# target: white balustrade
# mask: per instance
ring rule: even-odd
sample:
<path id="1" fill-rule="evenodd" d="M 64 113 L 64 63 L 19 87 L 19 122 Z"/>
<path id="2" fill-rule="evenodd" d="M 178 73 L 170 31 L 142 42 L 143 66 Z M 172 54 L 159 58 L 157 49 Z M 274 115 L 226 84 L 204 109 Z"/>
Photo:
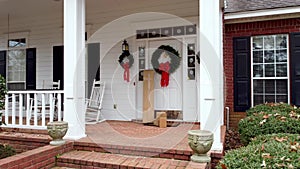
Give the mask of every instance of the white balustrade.
<path id="1" fill-rule="evenodd" d="M 46 123 L 56 121 L 62 121 L 62 98 L 63 90 L 29 90 L 27 91 L 8 91 L 8 92 L 5 98 L 5 109 L 4 118 L 6 125 L 2 125 L 1 127 L 23 128 L 34 129 L 46 129 Z"/>

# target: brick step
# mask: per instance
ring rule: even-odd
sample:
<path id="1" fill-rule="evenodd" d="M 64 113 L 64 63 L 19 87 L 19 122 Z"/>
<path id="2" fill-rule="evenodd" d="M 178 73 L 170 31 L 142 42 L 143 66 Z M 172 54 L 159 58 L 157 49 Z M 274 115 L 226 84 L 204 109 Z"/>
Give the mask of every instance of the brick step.
<path id="1" fill-rule="evenodd" d="M 56 162 L 56 166 L 60 167 L 79 168 L 87 169 L 91 168 L 96 169 L 110 168 L 119 169 L 126 169 L 130 168 L 139 169 L 162 169 L 166 168 L 183 169 L 205 169 L 206 164 L 195 163 L 190 161 L 179 160 L 159 158 L 155 158 L 138 156 L 134 156 L 115 154 L 103 153 L 91 151 L 80 151 L 74 150 L 76 151 L 71 151 L 63 154 L 59 157 L 58 157 Z"/>
<path id="2" fill-rule="evenodd" d="M 177 119 L 167 119 L 167 126 L 170 127 L 175 127 L 179 125 L 180 124 L 189 124 L 200 125 L 200 122 L 190 122 Z M 131 121 L 136 123 L 145 124 L 141 121 L 143 120 L 137 119 L 132 119 Z"/>
<path id="3" fill-rule="evenodd" d="M 99 152 L 104 153 L 108 153 L 126 155 L 140 156 L 149 157 L 164 158 L 171 159 L 184 160 L 189 161 L 192 154 L 192 150 L 188 149 L 180 149 L 176 148 L 170 149 L 165 148 L 149 147 L 136 146 L 117 145 L 103 144 L 99 144 L 88 142 L 75 142 L 74 145 L 74 150 L 91 151 Z"/>

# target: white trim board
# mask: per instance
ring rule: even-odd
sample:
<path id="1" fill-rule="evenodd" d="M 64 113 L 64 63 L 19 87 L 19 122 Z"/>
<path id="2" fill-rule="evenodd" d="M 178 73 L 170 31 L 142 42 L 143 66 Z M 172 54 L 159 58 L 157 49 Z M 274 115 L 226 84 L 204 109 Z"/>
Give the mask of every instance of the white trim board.
<path id="1" fill-rule="evenodd" d="M 300 7 L 288 7 L 286 8 L 277 8 L 273 9 L 257 10 L 244 12 L 230 13 L 224 14 L 224 20 L 240 19 L 249 18 L 259 17 L 266 16 L 283 15 L 287 14 L 291 14 L 300 13 Z"/>
<path id="2" fill-rule="evenodd" d="M 158 15 L 155 17 L 161 16 L 163 16 L 166 17 L 162 19 L 162 18 L 149 19 L 141 21 L 132 22 L 131 24 L 132 26 L 135 30 L 144 29 L 150 29 L 160 27 L 169 27 L 182 26 L 195 24 L 198 25 L 198 24 L 197 20 L 198 16 L 193 16 L 182 18 L 173 15 L 167 14 L 155 14 Z"/>

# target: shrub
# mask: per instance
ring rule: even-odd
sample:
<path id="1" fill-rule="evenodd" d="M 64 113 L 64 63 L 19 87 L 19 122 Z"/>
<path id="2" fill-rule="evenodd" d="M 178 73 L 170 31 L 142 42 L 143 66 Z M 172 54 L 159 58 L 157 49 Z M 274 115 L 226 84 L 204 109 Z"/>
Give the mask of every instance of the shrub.
<path id="1" fill-rule="evenodd" d="M 0 127 L 2 124 L 6 124 L 2 121 L 2 112 L 0 112 Z M 1 132 L 1 127 L 0 130 Z"/>
<path id="2" fill-rule="evenodd" d="M 286 103 L 267 103 L 263 104 L 257 105 L 253 107 L 246 111 L 248 117 L 249 116 L 250 116 L 256 113 L 263 112 L 275 112 L 273 113 L 280 112 L 289 112 L 294 110 L 295 108 L 295 107 Z"/>
<path id="3" fill-rule="evenodd" d="M 240 140 L 240 136 L 238 132 L 238 131 L 230 129 L 228 129 L 227 131 L 226 129 L 225 140 L 225 151 L 238 148 L 242 147 L 243 145 Z"/>
<path id="4" fill-rule="evenodd" d="M 8 145 L 3 144 L 5 145 L 0 144 L 0 159 L 8 157 L 16 154 L 16 150 L 12 147 Z"/>
<path id="5" fill-rule="evenodd" d="M 252 138 L 256 136 L 264 134 L 281 133 L 288 133 L 295 134 L 300 133 L 300 109 L 296 108 L 296 107 L 281 103 L 275 104 L 269 104 L 259 105 L 249 110 L 249 115 L 245 118 L 240 120 L 238 127 L 242 143 L 247 145 Z"/>
<path id="6" fill-rule="evenodd" d="M 0 110 L 3 110 L 5 107 L 5 96 L 7 92 L 6 82 L 5 78 L 1 75 L 0 76 Z"/>
<path id="7" fill-rule="evenodd" d="M 225 169 L 248 168 L 296 168 L 300 168 L 300 135 L 296 134 L 273 134 L 269 135 L 259 136 L 252 141 L 248 146 L 229 151 L 226 154 L 223 160 L 222 159 L 216 169 Z"/>

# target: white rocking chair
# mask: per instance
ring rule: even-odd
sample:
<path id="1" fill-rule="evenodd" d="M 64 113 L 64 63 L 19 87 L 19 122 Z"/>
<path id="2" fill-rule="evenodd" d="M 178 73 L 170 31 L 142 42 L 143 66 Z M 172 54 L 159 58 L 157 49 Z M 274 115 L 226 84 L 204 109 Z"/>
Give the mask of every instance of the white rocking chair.
<path id="1" fill-rule="evenodd" d="M 97 81 L 94 79 L 91 93 L 90 97 L 91 98 L 86 100 L 86 110 L 85 119 L 86 123 L 90 123 L 92 124 L 104 121 L 101 116 L 102 103 L 105 89 L 105 82 Z"/>
<path id="2" fill-rule="evenodd" d="M 48 103 L 44 103 L 45 109 L 45 116 L 46 118 L 50 118 L 50 121 L 57 120 L 58 116 L 58 112 L 57 101 L 58 100 L 56 95 L 54 93 L 52 97 L 48 96 L 47 99 L 49 99 Z M 29 107 L 29 114 L 30 120 L 33 120 L 34 116 L 34 111 L 35 107 L 34 102 L 34 98 L 30 98 Z M 36 106 L 37 110 L 37 118 L 39 121 L 42 117 L 42 102 L 41 100 L 37 100 L 37 102 L 38 102 Z M 46 98 L 44 101 L 46 102 Z M 49 97 L 51 98 L 48 98 Z"/>
<path id="3" fill-rule="evenodd" d="M 50 118 L 50 117 L 54 116 L 51 118 L 51 122 L 52 120 L 57 120 L 58 116 L 57 103 L 57 94 L 53 94 L 51 98 L 49 95 L 46 95 L 45 102 L 45 109 L 47 110 L 45 115 Z M 59 90 L 60 88 L 60 80 L 56 81 L 53 81 L 51 85 L 46 86 L 45 83 L 45 81 L 43 81 L 43 89 L 55 90 Z M 38 119 L 40 119 L 42 115 L 42 101 L 40 97 L 37 101 L 38 117 Z M 32 107 L 32 103 L 30 103 L 31 105 Z M 32 101 L 30 102 L 33 102 L 33 98 Z"/>
<path id="4" fill-rule="evenodd" d="M 53 94 L 51 98 L 49 94 L 47 94 L 43 97 L 45 97 L 44 101 L 45 113 L 45 117 L 50 118 L 50 121 L 57 120 L 58 116 L 58 110 L 57 103 L 58 99 L 57 98 L 57 94 Z M 58 82 L 53 81 L 50 85 L 50 83 L 45 83 L 44 79 L 43 82 L 43 89 L 45 89 L 54 90 L 52 89 L 59 90 L 60 88 L 60 80 L 56 81 Z M 41 98 L 38 98 L 37 101 L 37 118 L 39 121 L 42 117 L 42 111 L 43 105 L 42 107 L 42 102 Z M 32 121 L 34 106 L 34 98 L 30 98 L 29 116 L 30 118 Z"/>

